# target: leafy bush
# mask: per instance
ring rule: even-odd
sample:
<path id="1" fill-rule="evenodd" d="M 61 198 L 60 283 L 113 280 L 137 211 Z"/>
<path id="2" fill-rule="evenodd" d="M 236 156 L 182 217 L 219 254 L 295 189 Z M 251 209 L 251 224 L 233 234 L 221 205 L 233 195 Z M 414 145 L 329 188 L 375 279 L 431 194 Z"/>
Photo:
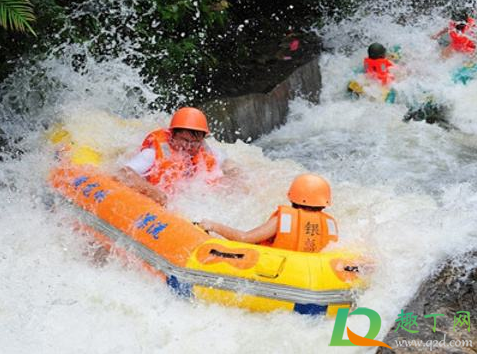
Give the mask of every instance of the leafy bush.
<path id="1" fill-rule="evenodd" d="M 79 49 L 70 63 L 81 73 L 85 59 L 92 56 L 99 62 L 118 58 L 140 70 L 145 82 L 149 84 L 160 97 L 152 108 L 171 108 L 180 103 L 188 104 L 223 95 L 240 94 L 242 84 L 254 77 L 253 69 L 259 61 L 266 63 L 273 60 L 280 43 L 289 31 L 299 31 L 317 23 L 323 23 L 326 19 L 338 16 L 344 17 L 354 5 L 354 0 L 303 0 L 299 1 L 209 0 L 32 0 L 38 17 L 36 29 L 41 40 L 32 38 L 20 38 L 16 35 L 0 33 L 0 49 L 6 47 L 9 51 L 0 50 L 0 81 L 18 63 L 12 60 L 26 53 L 44 56 L 50 52 L 60 56 L 73 42 Z M 23 1 L 19 0 L 0 0 L 5 1 Z"/>
<path id="2" fill-rule="evenodd" d="M 36 35 L 35 32 L 31 26 L 30 23 L 35 21 L 35 17 L 32 6 L 29 0 L 0 0 L 0 26 L 1 26 L 8 30 L 13 30 L 22 32 L 26 32 L 27 30 L 34 35 Z"/>

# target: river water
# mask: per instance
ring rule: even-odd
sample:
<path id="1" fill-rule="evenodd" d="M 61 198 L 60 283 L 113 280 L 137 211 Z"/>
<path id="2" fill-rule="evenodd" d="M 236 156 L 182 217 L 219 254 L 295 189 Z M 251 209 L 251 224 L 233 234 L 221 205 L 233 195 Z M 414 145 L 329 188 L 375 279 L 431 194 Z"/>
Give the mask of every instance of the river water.
<path id="1" fill-rule="evenodd" d="M 382 339 L 422 281 L 436 270 L 439 263 L 448 256 L 455 257 L 475 248 L 477 224 L 477 103 L 477 79 L 465 86 L 453 84 L 449 73 L 463 62 L 462 58 L 440 59 L 437 44 L 428 37 L 447 23 L 438 16 L 417 18 L 409 25 L 399 25 L 389 16 L 369 16 L 324 28 L 323 36 L 330 51 L 322 56 L 323 91 L 320 106 L 298 99 L 291 103 L 289 123 L 250 145 L 239 142 L 231 144 L 210 143 L 236 162 L 241 171 L 239 182 L 211 187 L 199 181 L 183 187 L 183 193 L 172 200 L 170 207 L 191 219 L 212 218 L 243 229 L 251 228 L 266 219 L 277 204 L 286 203 L 286 189 L 295 175 L 304 171 L 312 171 L 323 175 L 332 183 L 333 205 L 328 211 L 338 219 L 342 244 L 367 249 L 376 259 L 377 267 L 369 289 L 359 295 L 358 305 L 378 311 L 383 321 L 378 339 Z M 146 100 L 152 101 L 156 97 L 142 82 L 137 71 L 116 60 L 99 63 L 88 61 L 82 76 L 71 69 L 68 51 L 62 60 L 50 59 L 21 72 L 8 82 L 8 91 L 0 101 L 2 128 L 11 136 L 25 136 L 15 144 L 26 152 L 18 158 L 4 160 L 0 165 L 0 347 L 3 353 L 315 353 L 374 352 L 373 348 L 329 348 L 334 321 L 285 313 L 260 314 L 177 298 L 158 280 L 113 257 L 102 267 L 92 262 L 93 247 L 87 238 L 74 231 L 75 214 L 59 201 L 52 208 L 45 200 L 47 172 L 53 163 L 52 152 L 45 142 L 43 126 L 62 119 L 78 140 L 102 150 L 112 170 L 133 154 L 148 131 L 167 122 L 167 115 L 149 113 L 145 104 L 129 87 L 140 87 Z M 349 101 L 344 90 L 354 67 L 359 65 L 371 41 L 401 45 L 405 70 L 396 86 L 398 90 L 409 93 L 425 90 L 450 107 L 449 121 L 459 129 L 450 131 L 420 122 L 401 122 L 407 107 L 365 100 Z M 50 86 L 31 87 L 25 77 L 37 72 L 44 72 Z M 369 325 L 361 318 L 350 318 L 349 325 L 354 332 L 364 336 Z M 136 117 L 119 127 L 111 116 Z"/>

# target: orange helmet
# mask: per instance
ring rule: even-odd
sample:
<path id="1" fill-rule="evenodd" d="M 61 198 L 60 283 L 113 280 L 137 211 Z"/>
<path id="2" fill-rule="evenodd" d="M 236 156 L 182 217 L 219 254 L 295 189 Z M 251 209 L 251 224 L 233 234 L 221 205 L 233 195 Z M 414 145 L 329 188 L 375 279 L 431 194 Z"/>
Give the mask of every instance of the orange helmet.
<path id="1" fill-rule="evenodd" d="M 176 111 L 171 120 L 169 128 L 172 129 L 177 128 L 181 128 L 199 131 L 205 132 L 207 135 L 209 132 L 209 127 L 208 129 L 207 119 L 204 113 L 198 109 L 191 107 L 183 107 Z"/>
<path id="2" fill-rule="evenodd" d="M 320 176 L 312 174 L 303 174 L 296 177 L 292 183 L 288 192 L 288 198 L 291 202 L 296 204 L 314 207 L 325 207 L 331 205 L 331 189 L 328 182 Z"/>

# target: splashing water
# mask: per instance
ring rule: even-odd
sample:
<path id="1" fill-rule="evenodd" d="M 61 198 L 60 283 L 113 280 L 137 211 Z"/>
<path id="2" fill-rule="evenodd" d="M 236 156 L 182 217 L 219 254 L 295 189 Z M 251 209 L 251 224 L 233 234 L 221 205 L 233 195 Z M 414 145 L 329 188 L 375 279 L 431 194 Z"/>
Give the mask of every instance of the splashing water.
<path id="1" fill-rule="evenodd" d="M 477 104 L 469 99 L 477 93 L 477 80 L 463 87 L 451 83 L 450 72 L 460 62 L 458 57 L 443 62 L 439 57 L 437 45 L 428 37 L 446 23 L 442 17 L 419 16 L 409 25 L 397 25 L 390 16 L 370 16 L 324 28 L 325 43 L 335 50 L 322 56 L 321 63 L 324 84 L 321 105 L 314 106 L 300 100 L 293 101 L 289 123 L 251 146 L 238 142 L 232 145 L 211 142 L 239 164 L 242 178 L 240 185 L 211 187 L 195 181 L 172 201 L 171 208 L 193 219 L 212 218 L 243 229 L 251 228 L 265 220 L 277 204 L 286 203 L 286 188 L 296 174 L 308 170 L 323 174 L 332 183 L 334 202 L 330 212 L 338 219 L 342 241 L 364 245 L 376 256 L 378 267 L 370 288 L 360 296 L 357 304 L 377 310 L 383 320 L 380 340 L 419 285 L 444 258 L 468 251 L 476 244 L 477 202 L 476 162 Z M 146 106 L 157 97 L 141 80 L 138 71 L 117 60 L 101 62 L 87 61 L 83 76 L 69 66 L 70 49 L 63 60 L 51 59 L 37 64 L 52 86 L 43 91 L 30 87 L 19 77 L 13 80 L 0 102 L 2 129 L 21 140 L 16 145 L 25 152 L 20 158 L 1 161 L 0 180 L 0 280 L 0 346 L 5 353 L 144 353 L 250 353 L 373 352 L 373 348 L 328 348 L 333 326 L 333 320 L 306 317 L 287 313 L 255 314 L 237 309 L 184 301 L 172 295 L 165 285 L 114 258 L 102 267 L 92 264 L 90 240 L 74 231 L 74 214 L 61 202 L 50 208 L 45 206 L 45 178 L 52 163 L 51 152 L 46 145 L 42 127 L 60 119 L 84 141 L 103 150 L 112 164 L 119 164 L 135 152 L 145 134 L 157 124 L 165 125 L 166 116 L 149 113 Z M 370 41 L 401 45 L 409 73 L 397 84 L 402 91 L 410 92 L 424 88 L 452 107 L 450 121 L 461 130 L 449 131 L 419 122 L 402 123 L 407 107 L 365 101 L 349 102 L 344 93 L 353 66 L 359 65 Z M 108 123 L 111 115 L 140 118 L 121 127 Z M 369 325 L 352 317 L 348 323 L 354 332 L 363 335 Z M 142 100 L 131 88 L 140 87 Z"/>

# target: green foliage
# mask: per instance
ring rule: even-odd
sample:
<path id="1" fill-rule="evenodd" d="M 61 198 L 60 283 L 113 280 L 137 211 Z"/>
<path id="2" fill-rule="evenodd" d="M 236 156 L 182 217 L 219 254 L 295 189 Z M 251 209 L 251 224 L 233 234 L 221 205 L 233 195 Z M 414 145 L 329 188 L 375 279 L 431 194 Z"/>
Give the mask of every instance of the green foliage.
<path id="1" fill-rule="evenodd" d="M 211 74 L 219 64 L 220 56 L 215 53 L 208 39 L 226 31 L 229 3 L 224 0 L 136 0 L 130 3 L 123 0 L 98 0 L 81 2 L 70 8 L 69 23 L 61 33 L 61 40 L 84 44 L 90 53 L 99 61 L 119 57 L 132 66 L 140 68 L 145 81 L 153 86 L 156 93 L 160 94 L 161 98 L 157 103 L 163 108 L 171 107 L 177 104 L 178 96 L 184 102 L 189 102 L 196 98 L 200 99 L 205 91 L 204 85 L 209 83 Z M 72 64 L 81 71 L 81 59 Z"/>
<path id="2" fill-rule="evenodd" d="M 225 24 L 226 14 L 225 10 L 229 7 L 229 3 L 224 0 L 219 2 L 215 0 L 192 1 L 188 0 L 171 1 L 155 0 L 157 11 L 160 20 L 164 20 L 165 28 L 169 30 L 174 30 L 180 27 L 187 21 L 192 24 L 201 24 L 208 27 L 217 25 L 222 26 Z"/>
<path id="3" fill-rule="evenodd" d="M 0 0 L 0 26 L 1 26 L 8 30 L 13 30 L 22 32 L 26 32 L 27 30 L 31 33 L 36 36 L 35 32 L 31 26 L 30 23 L 35 21 L 36 19 L 34 14 L 32 5 L 29 0 Z"/>
<path id="4" fill-rule="evenodd" d="M 45 56 L 53 54 L 63 58 L 71 58 L 71 65 L 80 72 L 86 69 L 85 62 L 92 57 L 99 62 L 119 58 L 129 65 L 139 69 L 143 78 L 160 97 L 155 107 L 172 108 L 180 104 L 192 104 L 222 95 L 238 95 L 251 90 L 243 84 L 250 82 L 254 85 L 257 74 L 264 76 L 264 80 L 276 74 L 270 71 L 277 62 L 277 53 L 284 45 L 284 39 L 289 32 L 302 33 L 316 22 L 325 23 L 331 18 L 345 18 L 357 0 L 281 0 L 267 1 L 245 0 L 30 0 L 0 0 L 0 9 L 3 4 L 32 2 L 37 16 L 35 28 L 41 41 L 33 37 L 19 38 L 17 33 L 0 31 L 0 80 L 13 70 L 14 65 L 21 65 L 21 58 L 28 58 L 24 54 Z M 77 51 L 72 55 L 64 51 Z"/>

